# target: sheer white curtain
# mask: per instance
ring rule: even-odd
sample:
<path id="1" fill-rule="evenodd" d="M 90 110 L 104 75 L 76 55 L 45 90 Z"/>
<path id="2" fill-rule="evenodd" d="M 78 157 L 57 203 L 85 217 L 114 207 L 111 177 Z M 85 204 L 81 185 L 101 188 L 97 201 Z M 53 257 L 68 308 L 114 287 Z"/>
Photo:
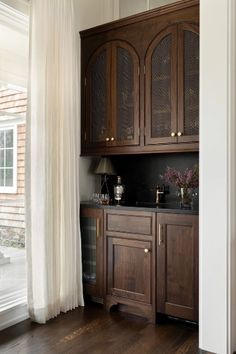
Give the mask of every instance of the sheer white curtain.
<path id="1" fill-rule="evenodd" d="M 81 251 L 79 224 L 79 198 L 78 187 L 79 135 L 77 61 L 76 35 L 74 25 L 74 19 L 73 0 L 31 0 L 31 7 L 29 107 L 27 125 L 26 172 L 26 212 L 27 234 L 28 274 L 28 299 L 31 318 L 36 322 L 43 323 L 60 313 L 74 308 L 79 305 L 83 305 Z"/>

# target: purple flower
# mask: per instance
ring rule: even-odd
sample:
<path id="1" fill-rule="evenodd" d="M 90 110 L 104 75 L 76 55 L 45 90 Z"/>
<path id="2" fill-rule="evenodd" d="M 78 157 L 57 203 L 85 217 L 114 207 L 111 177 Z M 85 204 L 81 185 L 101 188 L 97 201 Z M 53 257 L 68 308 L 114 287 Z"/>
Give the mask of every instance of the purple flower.
<path id="1" fill-rule="evenodd" d="M 182 173 L 174 168 L 168 167 L 167 168 L 164 174 L 160 176 L 167 184 L 173 185 L 179 188 L 184 188 L 182 187 L 189 188 L 197 188 L 199 184 L 199 169 L 197 165 L 192 168 L 194 169 L 188 169 L 188 168 Z"/>

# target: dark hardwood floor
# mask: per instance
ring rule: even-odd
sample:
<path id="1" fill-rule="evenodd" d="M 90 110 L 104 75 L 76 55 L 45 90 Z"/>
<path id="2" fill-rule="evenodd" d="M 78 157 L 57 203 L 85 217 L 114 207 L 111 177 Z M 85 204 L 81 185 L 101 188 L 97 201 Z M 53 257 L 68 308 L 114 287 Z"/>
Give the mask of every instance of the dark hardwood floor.
<path id="1" fill-rule="evenodd" d="M 168 321 L 162 324 L 154 325 L 148 323 L 144 319 L 134 316 L 118 312 L 106 313 L 100 305 L 94 305 L 90 304 L 84 308 L 80 308 L 66 314 L 62 314 L 45 325 L 38 325 L 27 320 L 19 324 L 0 332 L 0 353 L 9 354 L 46 354 L 51 353 L 62 354 L 60 353 L 73 354 L 81 353 L 88 354 L 140 354 L 149 354 L 153 353 L 160 354 L 185 354 L 183 353 L 194 354 L 199 353 L 198 346 L 198 330 L 196 326 L 190 324 L 180 323 L 173 321 Z"/>

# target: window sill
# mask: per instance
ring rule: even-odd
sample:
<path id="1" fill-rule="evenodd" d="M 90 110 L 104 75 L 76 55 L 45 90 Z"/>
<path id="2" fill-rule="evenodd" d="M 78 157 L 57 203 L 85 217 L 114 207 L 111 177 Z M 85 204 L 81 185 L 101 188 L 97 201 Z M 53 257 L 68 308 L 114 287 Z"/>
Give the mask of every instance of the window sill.
<path id="1" fill-rule="evenodd" d="M 17 323 L 29 318 L 29 316 L 27 304 L 26 289 L 22 289 L 24 290 L 17 291 L 8 295 L 1 296 L 0 299 L 0 331 Z"/>

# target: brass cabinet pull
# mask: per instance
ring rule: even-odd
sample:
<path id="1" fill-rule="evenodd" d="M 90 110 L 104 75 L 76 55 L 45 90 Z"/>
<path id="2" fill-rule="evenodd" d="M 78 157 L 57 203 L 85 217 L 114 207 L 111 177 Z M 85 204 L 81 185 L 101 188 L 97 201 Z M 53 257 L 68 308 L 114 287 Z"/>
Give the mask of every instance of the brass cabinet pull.
<path id="1" fill-rule="evenodd" d="M 151 251 L 147 248 L 145 248 L 144 250 L 144 254 L 145 252 L 146 254 L 150 252 Z"/>
<path id="2" fill-rule="evenodd" d="M 113 141 L 116 139 L 113 137 L 112 136 L 110 140 Z"/>
<path id="3" fill-rule="evenodd" d="M 108 138 L 107 136 L 105 140 L 107 141 L 105 142 L 107 142 L 111 141 L 110 140 L 109 136 Z"/>
<path id="4" fill-rule="evenodd" d="M 96 220 L 96 237 L 99 238 L 100 236 L 100 220 L 98 217 Z"/>
<path id="5" fill-rule="evenodd" d="M 171 132 L 171 137 L 175 137 L 176 135 L 176 133 L 175 132 Z"/>
<path id="6" fill-rule="evenodd" d="M 179 137 L 183 135 L 182 132 L 178 132 L 177 136 L 178 134 L 178 138 Z"/>
<path id="7" fill-rule="evenodd" d="M 164 243 L 163 234 L 163 229 L 162 224 L 159 224 L 159 246 L 160 246 Z"/>

